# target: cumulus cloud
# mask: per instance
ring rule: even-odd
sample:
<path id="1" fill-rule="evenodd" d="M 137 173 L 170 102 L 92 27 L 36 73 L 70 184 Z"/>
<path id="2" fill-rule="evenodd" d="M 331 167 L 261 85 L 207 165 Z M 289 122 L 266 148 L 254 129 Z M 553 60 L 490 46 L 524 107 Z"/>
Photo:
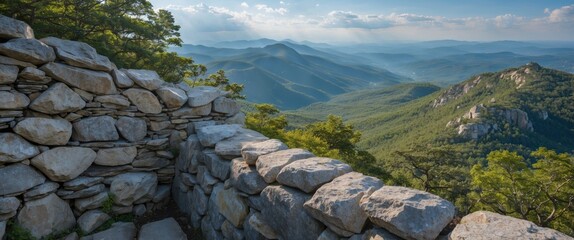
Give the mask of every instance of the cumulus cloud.
<path id="1" fill-rule="evenodd" d="M 323 21 L 322 25 L 326 27 L 339 28 L 359 28 L 372 29 L 385 28 L 413 24 L 437 24 L 440 17 L 435 17 L 405 13 L 403 14 L 399 14 L 393 13 L 389 15 L 363 15 L 342 11 L 331 11 Z"/>
<path id="2" fill-rule="evenodd" d="M 239 5 L 244 8 L 249 8 L 249 4 L 245 3 L 247 2 L 243 2 Z"/>
<path id="3" fill-rule="evenodd" d="M 574 20 L 574 5 L 570 5 L 568 6 L 564 6 L 560 8 L 552 10 L 549 9 L 545 9 L 545 13 L 549 14 L 548 18 L 549 22 L 557 23 L 562 22 L 573 22 Z"/>
<path id="4" fill-rule="evenodd" d="M 258 10 L 263 11 L 267 13 L 276 13 L 282 15 L 283 15 L 289 11 L 285 8 L 273 8 L 268 6 L 264 4 L 258 4 L 254 7 Z"/>

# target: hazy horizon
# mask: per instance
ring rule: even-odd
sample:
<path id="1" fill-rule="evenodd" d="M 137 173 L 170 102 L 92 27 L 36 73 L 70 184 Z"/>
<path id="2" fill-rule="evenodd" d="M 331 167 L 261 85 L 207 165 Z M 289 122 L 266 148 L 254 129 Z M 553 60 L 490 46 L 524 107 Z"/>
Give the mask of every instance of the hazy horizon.
<path id="1" fill-rule="evenodd" d="M 281 40 L 288 39 L 300 42 L 305 41 L 333 44 L 364 44 L 384 42 L 412 42 L 442 40 L 480 41 L 485 42 L 505 40 L 520 41 L 572 41 L 574 37 L 574 0 L 540 1 L 535 0 L 502 2 L 493 0 L 466 2 L 462 4 L 453 0 L 428 1 L 368 0 L 357 2 L 316 0 L 308 1 L 297 0 L 287 1 L 251 1 L 215 0 L 210 1 L 182 0 L 150 0 L 156 9 L 165 9 L 171 11 L 177 24 L 181 26 L 180 34 L 186 44 L 200 44 L 240 40 L 254 40 L 264 38 Z"/>

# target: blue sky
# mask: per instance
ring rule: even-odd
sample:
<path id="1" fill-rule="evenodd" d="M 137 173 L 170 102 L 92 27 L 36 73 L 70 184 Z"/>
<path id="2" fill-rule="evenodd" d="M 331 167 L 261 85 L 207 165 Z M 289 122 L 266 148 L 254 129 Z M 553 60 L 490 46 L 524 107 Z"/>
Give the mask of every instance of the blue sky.
<path id="1" fill-rule="evenodd" d="M 457 0 L 366 0 L 362 1 L 324 0 L 287 0 L 279 1 L 223 0 L 150 0 L 156 9 L 166 9 L 172 12 L 181 29 L 182 38 L 187 43 L 200 43 L 263 38 L 302 40 L 331 43 L 373 43 L 389 41 L 419 41 L 449 39 L 483 41 L 506 40 L 547 40 L 574 41 L 574 0 Z"/>

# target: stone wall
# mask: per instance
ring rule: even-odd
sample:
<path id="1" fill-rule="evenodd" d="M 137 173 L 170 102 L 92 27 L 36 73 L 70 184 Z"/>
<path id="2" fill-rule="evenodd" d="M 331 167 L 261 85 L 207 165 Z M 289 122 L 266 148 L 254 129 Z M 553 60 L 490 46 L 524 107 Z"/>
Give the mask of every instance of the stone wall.
<path id="1" fill-rule="evenodd" d="M 53 38 L 35 39 L 31 28 L 24 23 L 0 15 L 0 240 L 4 234 L 6 223 L 12 218 L 36 237 L 40 237 L 72 227 L 78 223 L 85 232 L 90 232 L 94 226 L 110 217 L 101 211 L 104 204 L 113 200 L 113 205 L 108 205 L 106 211 L 116 213 L 134 213 L 138 215 L 154 210 L 169 200 L 174 171 L 174 158 L 179 152 L 178 145 L 186 139 L 195 122 L 211 121 L 220 122 L 240 112 L 238 105 L 225 97 L 227 93 L 215 88 L 207 87 L 191 88 L 184 84 L 170 84 L 161 80 L 157 73 L 148 70 L 118 69 L 104 56 L 100 55 L 90 46 L 84 43 Z"/>
<path id="2" fill-rule="evenodd" d="M 432 194 L 408 188 L 384 185 L 382 181 L 353 171 L 349 165 L 335 159 L 317 157 L 304 149 L 288 149 L 285 144 L 242 127 L 243 116 L 236 102 L 225 97 L 227 93 L 211 87 L 190 88 L 183 84 L 164 83 L 155 72 L 146 70 L 118 69 L 105 57 L 86 44 L 53 38 L 34 39 L 33 32 L 26 24 L 0 15 L 0 239 L 4 237 L 7 221 L 13 220 L 36 236 L 40 237 L 77 226 L 88 234 L 111 217 L 105 212 L 143 214 L 161 207 L 172 197 L 182 212 L 186 213 L 194 227 L 200 228 L 206 239 L 422 239 L 572 239 L 556 231 L 539 227 L 530 222 L 487 212 L 477 212 L 464 217 L 451 233 L 446 229 L 456 213 L 453 204 Z M 116 231 L 107 234 L 116 239 L 132 240 L 136 230 L 132 224 L 116 224 Z M 96 234 L 83 239 L 104 239 L 103 235 Z"/>

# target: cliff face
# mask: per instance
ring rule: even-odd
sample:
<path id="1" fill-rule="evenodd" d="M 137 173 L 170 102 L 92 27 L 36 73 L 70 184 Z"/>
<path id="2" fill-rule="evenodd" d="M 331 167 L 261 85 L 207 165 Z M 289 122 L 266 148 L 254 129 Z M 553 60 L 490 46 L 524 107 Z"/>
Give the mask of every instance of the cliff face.
<path id="1" fill-rule="evenodd" d="M 344 237 L 355 239 L 435 239 L 456 214 L 453 204 L 433 194 L 402 187 L 386 186 L 378 179 L 353 172 L 350 166 L 336 159 L 319 158 L 302 149 L 288 149 L 284 144 L 242 127 L 243 116 L 236 102 L 226 97 L 227 93 L 211 87 L 190 88 L 183 84 L 164 83 L 154 71 L 117 68 L 105 57 L 86 44 L 54 38 L 34 39 L 32 29 L 24 23 L 0 15 L 0 115 L 0 239 L 4 237 L 7 221 L 14 221 L 36 237 L 42 237 L 77 226 L 88 234 L 109 219 L 111 214 L 133 213 L 137 216 L 161 207 L 172 197 L 183 212 L 188 214 L 194 227 L 200 228 L 207 239 L 333 239 Z M 474 215 L 463 218 L 464 224 L 456 227 L 449 238 L 456 239 L 476 238 L 497 232 L 497 237 L 523 236 L 527 238 L 547 237 L 568 238 L 559 232 L 538 227 L 529 222 L 505 217 L 506 225 L 495 224 L 502 217 L 490 212 L 486 220 Z M 145 239 L 157 237 L 180 240 L 186 237 L 170 230 L 175 223 L 168 219 L 137 231 L 133 223 L 115 223 L 110 230 L 87 236 L 82 239 Z M 524 126 L 524 118 L 510 114 L 509 119 Z M 478 118 L 476 109 L 470 118 Z"/>

